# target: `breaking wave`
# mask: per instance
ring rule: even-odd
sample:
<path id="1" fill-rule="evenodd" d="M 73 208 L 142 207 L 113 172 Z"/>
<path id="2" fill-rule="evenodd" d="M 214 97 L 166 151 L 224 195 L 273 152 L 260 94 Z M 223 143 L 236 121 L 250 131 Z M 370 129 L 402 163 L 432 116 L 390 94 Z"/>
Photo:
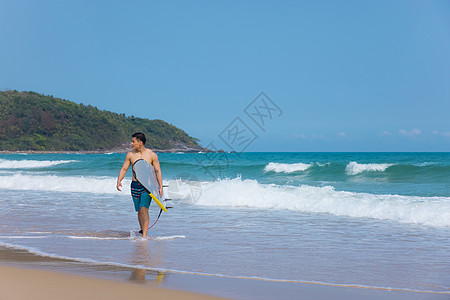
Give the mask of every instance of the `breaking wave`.
<path id="1" fill-rule="evenodd" d="M 349 175 L 355 175 L 359 174 L 363 172 L 375 172 L 375 171 L 379 172 L 383 172 L 388 168 L 394 165 L 395 164 L 386 164 L 388 163 L 381 164 L 377 164 L 373 163 L 369 164 L 360 164 L 356 162 L 352 161 L 346 167 L 346 173 Z"/>
<path id="2" fill-rule="evenodd" d="M 62 164 L 73 163 L 71 162 L 76 162 L 78 161 L 72 160 L 61 160 L 51 161 L 45 160 L 41 161 L 37 160 L 8 160 L 0 159 L 0 169 L 23 169 L 40 168 L 44 168 Z"/>
<path id="3" fill-rule="evenodd" d="M 245 207 L 247 208 L 291 210 L 309 213 L 320 213 L 359 218 L 368 218 L 390 220 L 395 222 L 445 227 L 450 226 L 450 197 L 428 197 L 393 195 L 381 195 L 366 193 L 359 193 L 335 190 L 332 186 L 317 187 L 308 185 L 294 186 L 288 186 L 269 184 L 261 184 L 254 180 L 243 180 L 239 177 L 234 179 L 228 179 L 202 183 L 202 190 L 197 199 L 193 201 L 196 205 L 217 206 L 233 208 Z M 190 190 L 185 187 L 184 190 L 187 194 Z"/>

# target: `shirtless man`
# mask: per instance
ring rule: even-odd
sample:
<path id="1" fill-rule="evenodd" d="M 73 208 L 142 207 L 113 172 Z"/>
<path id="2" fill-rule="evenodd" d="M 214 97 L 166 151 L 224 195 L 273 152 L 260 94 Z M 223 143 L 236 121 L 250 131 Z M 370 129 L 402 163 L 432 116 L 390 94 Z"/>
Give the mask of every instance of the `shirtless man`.
<path id="1" fill-rule="evenodd" d="M 160 188 L 159 193 L 162 197 L 163 191 L 162 177 L 160 165 L 157 154 L 149 149 L 145 148 L 146 136 L 142 133 L 134 133 L 132 136 L 132 140 L 131 145 L 133 150 L 127 153 L 124 163 L 119 173 L 116 187 L 120 192 L 122 186 L 121 182 L 125 176 L 128 169 L 133 164 L 139 159 L 144 159 L 153 165 Z M 149 224 L 149 209 L 151 198 L 144 188 L 137 180 L 133 171 L 133 176 L 131 186 L 131 192 L 134 203 L 135 209 L 138 213 L 138 219 L 143 237 L 147 236 Z"/>

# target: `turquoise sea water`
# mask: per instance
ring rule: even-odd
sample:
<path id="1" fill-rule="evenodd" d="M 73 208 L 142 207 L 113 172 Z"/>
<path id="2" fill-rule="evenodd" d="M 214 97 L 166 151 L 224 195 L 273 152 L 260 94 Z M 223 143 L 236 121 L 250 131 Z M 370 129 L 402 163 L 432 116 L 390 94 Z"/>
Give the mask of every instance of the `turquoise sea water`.
<path id="1" fill-rule="evenodd" d="M 0 154 L 0 245 L 26 250 L 40 255 L 153 270 L 279 281 L 310 282 L 450 293 L 450 153 L 233 153 L 159 154 L 163 175 L 166 196 L 173 199 L 169 210 L 152 229 L 150 239 L 143 240 L 135 233 L 139 228 L 130 195 L 131 171 L 123 181 L 124 191 L 119 193 L 115 188 L 116 178 L 125 154 Z M 159 210 L 152 203 L 151 217 L 154 221 Z"/>

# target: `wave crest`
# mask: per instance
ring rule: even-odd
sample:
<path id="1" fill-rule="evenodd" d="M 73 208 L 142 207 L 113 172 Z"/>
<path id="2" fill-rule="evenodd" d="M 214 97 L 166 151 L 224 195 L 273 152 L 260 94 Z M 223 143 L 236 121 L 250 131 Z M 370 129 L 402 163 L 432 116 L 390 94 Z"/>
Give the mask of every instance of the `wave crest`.
<path id="1" fill-rule="evenodd" d="M 296 163 L 292 164 L 282 163 L 278 163 L 270 162 L 269 164 L 265 166 L 264 171 L 266 172 L 287 173 L 291 173 L 299 171 L 304 171 L 311 167 L 312 165 L 313 164 Z"/>
<path id="2" fill-rule="evenodd" d="M 45 160 L 41 161 L 35 160 L 8 160 L 0 159 L 0 169 L 23 169 L 40 168 L 44 168 L 67 163 L 78 162 L 74 160 L 63 160 L 51 161 Z"/>
<path id="3" fill-rule="evenodd" d="M 70 176 L 64 177 L 51 175 L 37 176 L 18 174 L 11 176 L 0 176 L 0 189 L 21 190 L 53 191 L 60 192 L 76 192 L 100 194 L 117 194 L 116 185 L 116 178 L 110 177 Z M 122 183 L 124 192 L 130 193 L 129 185 L 130 181 L 125 179 Z"/>
<path id="4" fill-rule="evenodd" d="M 270 209 L 291 210 L 309 213 L 322 213 L 340 216 L 389 220 L 401 223 L 419 224 L 443 227 L 450 227 L 450 197 L 427 197 L 394 195 L 388 194 L 383 195 L 342 191 L 337 191 L 331 186 L 316 187 L 307 185 L 293 186 L 270 184 L 262 184 L 255 180 L 237 178 L 231 179 L 225 179 L 212 182 L 166 180 L 165 183 L 170 186 L 164 191 L 176 201 L 192 205 L 219 206 L 232 208 L 237 207 L 244 207 L 260 209 Z M 116 177 L 69 176 L 65 177 L 49 175 L 35 175 L 17 174 L 12 176 L 0 176 L 0 189 L 90 193 L 95 194 L 120 194 L 128 197 L 130 192 L 130 180 L 123 180 L 123 192 L 119 193 L 116 189 Z"/>
<path id="5" fill-rule="evenodd" d="M 202 183 L 202 192 L 199 198 L 194 204 L 198 205 L 231 207 L 243 207 L 265 209 L 284 209 L 312 213 L 320 213 L 359 218 L 369 218 L 389 220 L 401 223 L 409 223 L 445 227 L 450 226 L 450 197 L 426 197 L 391 195 L 379 195 L 364 193 L 358 193 L 342 191 L 337 191 L 331 186 L 318 187 L 305 185 L 299 186 L 281 186 L 273 184 L 261 184 L 254 180 L 243 180 L 239 178 Z"/>
<path id="6" fill-rule="evenodd" d="M 361 173 L 370 171 L 371 172 L 377 171 L 379 172 L 383 172 L 388 168 L 395 164 L 386 164 L 388 163 L 381 164 L 377 164 L 373 163 L 369 164 L 360 164 L 356 162 L 352 161 L 346 167 L 346 173 L 349 175 L 356 175 Z"/>

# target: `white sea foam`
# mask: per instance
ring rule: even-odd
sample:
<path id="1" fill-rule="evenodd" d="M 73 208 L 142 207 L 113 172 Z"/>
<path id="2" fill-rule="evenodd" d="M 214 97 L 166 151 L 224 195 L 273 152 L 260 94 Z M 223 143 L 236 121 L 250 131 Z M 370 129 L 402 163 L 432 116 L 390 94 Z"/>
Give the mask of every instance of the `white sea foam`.
<path id="1" fill-rule="evenodd" d="M 389 195 L 378 195 L 366 193 L 358 193 L 342 191 L 337 191 L 331 186 L 317 187 L 305 185 L 299 186 L 283 186 L 271 184 L 261 184 L 254 180 L 243 180 L 239 177 L 234 179 L 227 179 L 210 182 L 187 181 L 179 182 L 172 180 L 164 181 L 170 186 L 164 190 L 174 200 L 197 205 L 236 207 L 245 207 L 263 209 L 283 209 L 314 213 L 323 213 L 335 215 L 362 218 L 370 218 L 390 220 L 401 223 L 419 224 L 444 227 L 450 227 L 450 197 L 428 197 Z M 113 194 L 129 196 L 129 181 L 124 179 L 122 194 L 116 190 L 116 177 L 69 177 L 16 174 L 12 176 L 0 176 L 0 189 L 52 191 L 63 192 L 80 192 L 98 194 Z"/>
<path id="2" fill-rule="evenodd" d="M 114 194 L 121 193 L 116 190 L 116 178 L 114 177 L 68 176 L 66 177 L 50 175 L 30 175 L 18 173 L 12 176 L 0 176 L 0 189 L 21 190 L 49 191 L 66 192 L 77 192 L 101 194 Z M 129 194 L 130 190 L 129 186 L 131 181 L 123 179 L 122 184 L 123 185 L 122 192 L 123 193 Z"/>
<path id="3" fill-rule="evenodd" d="M 364 193 L 358 193 L 342 191 L 337 191 L 331 186 L 317 187 L 305 185 L 299 186 L 282 186 L 271 184 L 261 184 L 254 180 L 243 180 L 239 178 L 202 183 L 202 193 L 195 203 L 197 205 L 231 207 L 244 207 L 266 209 L 282 209 L 293 210 L 310 213 L 321 213 L 359 218 L 369 218 L 389 220 L 401 223 L 419 224 L 443 227 L 450 227 L 450 197 L 425 197 L 390 195 L 379 195 Z"/>
<path id="4" fill-rule="evenodd" d="M 116 236 L 98 236 L 100 235 L 94 236 L 75 236 L 71 235 L 66 237 L 71 239 L 90 240 L 131 240 L 140 239 L 143 237 L 139 234 L 135 234 L 132 230 L 129 235 L 119 234 Z M 150 240 L 155 240 L 160 241 L 177 239 L 178 238 L 183 238 L 184 240 L 185 236 L 183 235 L 174 235 L 170 236 L 149 236 L 143 239 Z"/>
<path id="5" fill-rule="evenodd" d="M 301 171 L 305 171 L 306 170 L 312 166 L 312 164 L 296 163 L 292 164 L 282 163 L 278 163 L 270 162 L 269 164 L 265 166 L 264 171 L 267 172 L 285 173 L 289 173 Z"/>
<path id="6" fill-rule="evenodd" d="M 190 203 L 192 204 L 196 202 L 200 198 L 202 191 L 202 183 L 198 181 L 177 179 L 175 180 L 170 180 L 166 182 L 168 184 L 168 188 L 165 189 L 166 195 L 167 193 L 168 198 L 181 200 L 186 203 Z"/>
<path id="7" fill-rule="evenodd" d="M 95 240 L 121 240 L 130 239 L 130 237 L 105 237 L 87 236 L 68 236 L 68 238 L 73 239 L 78 239 Z"/>
<path id="8" fill-rule="evenodd" d="M 171 240 L 179 238 L 184 238 L 182 239 L 187 238 L 183 235 L 175 235 L 171 236 L 150 236 L 150 239 L 153 240 Z"/>
<path id="9" fill-rule="evenodd" d="M 74 162 L 78 162 L 74 160 L 61 160 L 51 161 L 45 160 L 41 161 L 35 160 L 8 160 L 0 159 L 0 169 L 22 169 L 39 168 L 43 168 Z"/>
<path id="10" fill-rule="evenodd" d="M 47 236 L 0 236 L 0 239 L 36 239 L 47 238 Z"/>
<path id="11" fill-rule="evenodd" d="M 362 173 L 362 172 L 373 171 L 383 172 L 384 171 L 388 168 L 394 164 L 386 164 L 388 163 L 380 164 L 374 164 L 376 163 L 368 164 L 360 164 L 356 162 L 352 161 L 346 167 L 346 173 L 349 175 L 356 175 Z"/>

